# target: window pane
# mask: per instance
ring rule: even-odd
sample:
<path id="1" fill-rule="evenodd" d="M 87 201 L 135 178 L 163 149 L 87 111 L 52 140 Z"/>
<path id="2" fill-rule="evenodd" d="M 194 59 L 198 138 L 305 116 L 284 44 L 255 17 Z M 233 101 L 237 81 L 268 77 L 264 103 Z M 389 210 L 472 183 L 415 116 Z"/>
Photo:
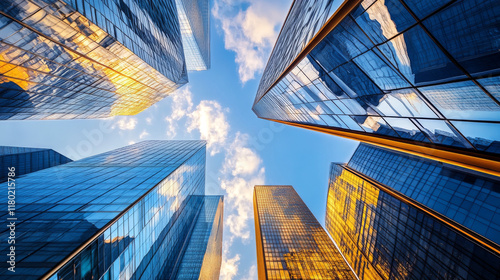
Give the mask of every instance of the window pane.
<path id="1" fill-rule="evenodd" d="M 409 7 L 420 19 L 428 15 L 444 5 L 451 1 L 452 0 L 405 0 L 405 2 Z"/>
<path id="2" fill-rule="evenodd" d="M 498 0 L 465 0 L 458 1 L 424 21 L 424 24 L 435 37 L 441 43 L 470 74 L 479 74 L 483 76 L 500 72 L 500 47 L 499 43 L 500 35 L 498 31 L 500 24 L 500 10 L 498 6 Z"/>
<path id="3" fill-rule="evenodd" d="M 475 122 L 453 121 L 452 124 L 473 144 L 476 149 L 483 151 L 500 154 L 500 123 L 481 123 Z"/>
<path id="4" fill-rule="evenodd" d="M 421 129 L 427 136 L 431 141 L 435 143 L 453 146 L 459 147 L 472 148 L 463 137 L 462 137 L 451 127 L 445 121 L 439 120 L 435 120 L 419 119 L 417 123 L 421 125 Z"/>
<path id="5" fill-rule="evenodd" d="M 349 95 L 353 98 L 357 96 L 369 95 L 383 93 L 354 63 L 350 62 L 343 65 L 330 72 L 330 75 L 341 88 Z M 353 92 L 356 96 L 351 96 Z"/>
<path id="6" fill-rule="evenodd" d="M 369 51 L 353 60 L 382 90 L 391 90 L 391 89 L 408 87 L 411 85 L 402 78 L 400 74 L 395 72 L 394 70 L 377 55 L 373 51 Z"/>
<path id="7" fill-rule="evenodd" d="M 363 100 L 372 107 L 375 111 L 384 116 L 418 117 L 433 118 L 437 118 L 436 114 L 432 111 L 416 93 L 413 89 L 409 89 L 405 90 L 401 90 L 385 95 L 376 95 L 363 97 Z"/>
<path id="8" fill-rule="evenodd" d="M 385 135 L 396 137 L 399 137 L 397 133 L 387 125 L 387 123 L 380 117 L 375 117 L 371 116 L 367 117 L 363 116 L 354 116 L 353 118 L 366 132 Z"/>
<path id="9" fill-rule="evenodd" d="M 376 43 L 382 43 L 386 41 L 412 25 L 416 22 L 409 13 L 401 4 L 398 0 L 380 0 L 375 3 L 356 19 L 356 21 L 365 32 Z"/>
<path id="10" fill-rule="evenodd" d="M 405 118 L 387 118 L 386 116 L 385 121 L 403 138 L 419 141 L 428 142 L 430 141 L 426 138 L 426 137 L 409 119 Z"/>
<path id="11" fill-rule="evenodd" d="M 450 119 L 488 120 L 500 120 L 500 106 L 497 104 L 477 86 L 472 81 L 463 81 L 465 82 L 454 83 L 428 87 L 419 88 L 420 90 L 440 112 Z"/>
<path id="12" fill-rule="evenodd" d="M 494 78 L 481 79 L 477 80 L 484 88 L 498 100 L 500 101 L 500 77 L 492 77 Z"/>
<path id="13" fill-rule="evenodd" d="M 366 36 L 352 19 L 347 16 L 336 28 L 327 35 L 325 39 L 320 42 L 311 52 L 312 57 L 328 71 L 330 71 L 342 64 L 372 47 L 372 44 Z"/>
<path id="14" fill-rule="evenodd" d="M 420 26 L 416 26 L 386 43 L 379 46 L 380 50 L 392 63 L 409 81 L 415 85 L 423 85 L 431 83 L 442 82 L 459 78 L 465 77 L 465 74 L 455 66 L 435 44 L 428 35 L 424 32 Z"/>

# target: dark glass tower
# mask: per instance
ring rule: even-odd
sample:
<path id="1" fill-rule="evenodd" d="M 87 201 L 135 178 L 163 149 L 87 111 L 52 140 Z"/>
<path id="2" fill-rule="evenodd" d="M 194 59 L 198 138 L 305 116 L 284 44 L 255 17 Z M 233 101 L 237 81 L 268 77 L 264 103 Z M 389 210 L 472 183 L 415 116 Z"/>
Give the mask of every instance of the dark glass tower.
<path id="1" fill-rule="evenodd" d="M 188 82 L 185 53 L 178 13 L 175 0 L 144 1 L 92 0 L 47 1 L 5 0 L 0 3 L 0 119 L 51 119 L 100 118 L 118 115 L 134 115 L 144 110 Z M 205 54 L 209 52 L 209 34 L 204 34 L 208 29 L 208 20 L 204 12 L 209 10 L 207 1 L 200 0 L 193 7 L 199 7 L 190 18 L 192 33 L 206 41 L 197 41 Z"/>
<path id="2" fill-rule="evenodd" d="M 500 275 L 500 178 L 450 165 L 361 143 L 348 164 L 332 164 L 331 168 L 326 215 L 326 228 L 360 279 L 498 279 Z"/>
<path id="3" fill-rule="evenodd" d="M 0 277 L 27 279 L 173 279 L 185 262 L 196 263 L 191 268 L 191 275 L 198 273 L 217 274 L 220 267 L 221 235 L 217 228 L 222 227 L 222 197 L 204 197 L 205 141 L 146 141 L 105 153 L 26 175 L 16 180 L 17 190 L 15 216 L 17 220 L 16 231 L 16 262 L 15 273 L 5 270 L 0 271 Z M 202 257 L 194 261 L 189 248 L 196 244 Z M 0 252 L 4 256 L 8 253 L 5 246 Z M 10 234 L 3 229 L 2 236 Z"/>
<path id="4" fill-rule="evenodd" d="M 356 279 L 353 273 L 325 231 L 295 191 L 292 186 L 254 186 L 254 214 L 256 234 L 258 273 L 260 279 Z"/>
<path id="5" fill-rule="evenodd" d="M 500 176 L 500 56 L 499 39 L 500 11 L 496 0 L 423 1 L 419 0 L 346 0 L 330 18 L 321 17 L 317 20 L 303 23 L 298 15 L 304 13 L 302 1 L 295 1 L 286 20 L 259 86 L 253 110 L 261 118 L 370 143 L 406 152 Z M 331 1 L 314 1 L 313 11 L 318 13 L 330 11 L 323 6 Z M 294 29 L 305 30 L 316 35 L 305 37 Z"/>
<path id="6" fill-rule="evenodd" d="M 13 167 L 15 168 L 15 177 L 51 167 L 66 163 L 73 161 L 51 149 L 19 147 L 0 146 L 0 182 L 7 181 L 8 175 L 8 168 Z"/>

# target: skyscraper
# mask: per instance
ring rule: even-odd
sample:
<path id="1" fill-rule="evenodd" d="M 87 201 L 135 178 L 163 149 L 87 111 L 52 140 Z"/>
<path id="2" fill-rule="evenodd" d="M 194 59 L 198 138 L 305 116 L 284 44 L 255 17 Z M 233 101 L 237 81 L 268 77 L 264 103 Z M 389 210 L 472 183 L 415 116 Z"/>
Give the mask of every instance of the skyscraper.
<path id="1" fill-rule="evenodd" d="M 222 225 L 223 197 L 204 197 L 205 141 L 146 141 L 105 153 L 26 175 L 16 180 L 17 192 L 15 213 L 3 218 L 15 218 L 15 273 L 5 269 L 0 272 L 1 277 L 29 279 L 173 279 L 181 271 L 186 271 L 184 263 L 193 264 L 187 268 L 191 276 L 200 273 L 219 275 L 221 257 L 222 235 L 219 229 Z M 191 254 L 190 247 L 197 245 L 198 255 Z M 0 253 L 5 256 L 10 250 L 4 246 Z M 9 235 L 9 230 L 2 229 L 2 236 Z"/>
<path id="2" fill-rule="evenodd" d="M 302 20 L 302 13 L 331 14 L 330 1 L 313 1 L 294 1 L 262 77 L 252 110 L 261 118 L 374 144 L 500 176 L 500 66 L 500 49 L 497 43 L 500 39 L 497 27 L 500 23 L 500 13 L 496 0 L 478 1 L 472 0 L 442 1 L 438 4 L 419 0 L 347 0 L 329 17 L 322 16 L 308 21 Z M 307 2 L 311 9 L 304 9 L 303 2 Z"/>
<path id="3" fill-rule="evenodd" d="M 325 231 L 295 191 L 292 186 L 254 186 L 254 214 L 256 235 L 258 274 L 260 279 L 356 279 L 354 275 Z"/>
<path id="4" fill-rule="evenodd" d="M 0 182 L 7 181 L 9 169 L 7 168 L 14 167 L 15 169 L 14 174 L 18 176 L 66 163 L 73 161 L 51 149 L 19 147 L 0 146 Z"/>
<path id="5" fill-rule="evenodd" d="M 0 120 L 29 119 L 51 119 L 100 118 L 118 115 L 131 115 L 139 113 L 188 82 L 186 63 L 197 67 L 192 70 L 202 70 L 197 65 L 202 64 L 209 68 L 209 52 L 208 15 L 208 1 L 179 1 L 177 8 L 175 0 L 147 1 L 89 0 L 51 1 L 5 0 L 0 5 Z M 199 49 L 201 60 L 193 54 L 195 49 Z M 183 41 L 190 43 L 183 46 Z"/>
<path id="6" fill-rule="evenodd" d="M 326 228 L 357 275 L 361 279 L 498 279 L 500 275 L 500 178 L 450 165 L 361 143 L 348 164 L 332 164 L 331 168 L 326 215 Z"/>
<path id="7" fill-rule="evenodd" d="M 187 70 L 206 70 L 210 68 L 210 9 L 208 0 L 176 0 L 177 7 L 179 18 L 182 41 L 187 68 Z"/>

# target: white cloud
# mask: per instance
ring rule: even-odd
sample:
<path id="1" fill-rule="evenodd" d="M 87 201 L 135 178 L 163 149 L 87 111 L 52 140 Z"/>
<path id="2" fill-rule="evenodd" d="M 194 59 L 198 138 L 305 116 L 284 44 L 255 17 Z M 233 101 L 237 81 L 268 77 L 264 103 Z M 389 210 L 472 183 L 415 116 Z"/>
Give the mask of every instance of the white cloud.
<path id="1" fill-rule="evenodd" d="M 130 141 L 129 140 L 128 145 L 132 145 L 136 143 L 135 141 Z"/>
<path id="2" fill-rule="evenodd" d="M 248 135 L 237 132 L 234 140 L 227 150 L 226 160 L 223 166 L 224 173 L 230 173 L 234 176 L 243 175 L 247 175 L 255 173 L 257 169 L 262 162 L 259 156 L 252 150 L 246 146 L 248 137 Z"/>
<path id="3" fill-rule="evenodd" d="M 192 94 L 188 85 L 176 91 L 170 95 L 172 112 L 166 119 L 167 123 L 167 138 L 174 138 L 177 134 L 178 122 L 189 113 L 191 112 L 193 107 Z"/>
<path id="4" fill-rule="evenodd" d="M 148 117 L 147 116 L 146 121 L 148 125 L 152 124 L 152 118 Z"/>
<path id="5" fill-rule="evenodd" d="M 228 259 L 228 258 L 223 257 L 222 264 L 221 263 L 220 278 L 218 279 L 225 280 L 231 280 L 237 274 L 240 257 L 237 253 L 233 258 Z"/>
<path id="6" fill-rule="evenodd" d="M 258 279 L 257 274 L 257 269 L 256 265 L 252 265 L 250 268 L 246 277 L 241 280 L 256 280 Z"/>
<path id="7" fill-rule="evenodd" d="M 139 139 L 142 139 L 148 136 L 149 134 L 146 130 L 142 130 L 144 131 L 140 134 Z"/>
<path id="8" fill-rule="evenodd" d="M 134 130 L 138 122 L 136 118 L 130 117 L 121 117 L 112 127 L 114 130 L 117 126 L 120 130 Z"/>
<path id="9" fill-rule="evenodd" d="M 291 2 L 290 0 L 277 0 L 273 1 L 261 0 L 235 1 L 223 0 L 215 0 L 212 12 L 215 18 L 219 20 L 224 36 L 225 48 L 235 52 L 236 56 L 235 60 L 239 67 L 238 71 L 241 82 L 245 83 L 249 80 L 254 79 L 256 74 L 261 73 L 268 58 L 285 17 Z M 247 7 L 244 11 L 239 7 Z"/>
<path id="10" fill-rule="evenodd" d="M 226 203 L 228 210 L 227 218 L 225 222 L 233 238 L 240 238 L 247 241 L 250 237 L 250 223 L 253 217 L 253 187 L 256 185 L 264 184 L 265 172 L 265 168 L 261 166 L 262 161 L 258 155 L 248 147 L 248 135 L 237 132 L 233 142 L 227 146 L 224 162 L 222 169 L 221 187 L 227 194 Z"/>
<path id="11" fill-rule="evenodd" d="M 230 127 L 227 121 L 226 113 L 230 110 L 223 108 L 218 102 L 211 100 L 202 100 L 194 111 L 188 114 L 189 119 L 188 124 L 187 131 L 190 132 L 197 129 L 201 135 L 201 139 L 207 140 L 207 147 L 211 155 L 218 154 L 226 141 Z"/>

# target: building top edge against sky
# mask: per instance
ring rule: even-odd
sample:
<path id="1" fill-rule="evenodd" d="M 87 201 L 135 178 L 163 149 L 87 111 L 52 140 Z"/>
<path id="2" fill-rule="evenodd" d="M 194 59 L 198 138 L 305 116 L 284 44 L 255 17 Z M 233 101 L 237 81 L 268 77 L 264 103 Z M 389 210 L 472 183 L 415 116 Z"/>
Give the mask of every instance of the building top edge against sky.
<path id="1" fill-rule="evenodd" d="M 330 17 L 306 47 L 289 42 L 294 38 L 303 43 L 303 33 L 293 30 L 308 27 L 307 31 L 315 33 L 318 29 L 314 24 L 304 26 L 294 11 L 296 3 L 292 7 L 265 70 L 252 108 L 258 117 L 407 152 L 500 176 L 500 168 L 497 163 L 500 159 L 500 93 L 497 88 L 500 83 L 500 53 L 497 42 L 500 37 L 495 30 L 499 23 L 500 14 L 493 1 L 483 1 L 478 5 L 472 0 L 447 1 L 439 6 L 415 0 L 367 1 L 347 0 L 335 14 Z M 286 55 L 277 56 L 280 50 L 287 51 Z M 323 4 L 314 2 L 319 8 Z"/>

